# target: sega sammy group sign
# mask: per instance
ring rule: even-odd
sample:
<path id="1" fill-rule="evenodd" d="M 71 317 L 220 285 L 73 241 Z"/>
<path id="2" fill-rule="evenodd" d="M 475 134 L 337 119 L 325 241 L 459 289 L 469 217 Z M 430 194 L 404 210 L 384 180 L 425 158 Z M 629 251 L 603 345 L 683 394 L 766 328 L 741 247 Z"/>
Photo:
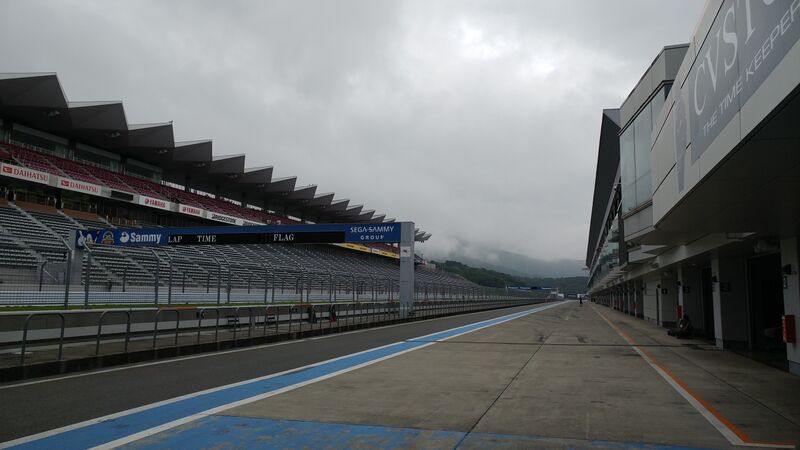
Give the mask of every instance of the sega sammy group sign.
<path id="1" fill-rule="evenodd" d="M 76 236 L 76 247 L 81 248 L 87 243 L 103 245 L 128 246 L 202 245 L 259 244 L 301 243 L 392 243 L 400 241 L 400 223 L 381 223 L 379 224 L 330 224 L 308 225 L 271 225 L 227 227 L 158 228 L 79 230 Z"/>

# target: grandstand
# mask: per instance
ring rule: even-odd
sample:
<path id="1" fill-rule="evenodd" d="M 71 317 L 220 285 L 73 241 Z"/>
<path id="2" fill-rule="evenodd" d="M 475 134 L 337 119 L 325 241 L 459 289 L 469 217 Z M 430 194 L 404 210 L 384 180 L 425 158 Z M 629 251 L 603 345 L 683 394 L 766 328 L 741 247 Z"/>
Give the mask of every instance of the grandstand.
<path id="1" fill-rule="evenodd" d="M 395 220 L 329 193 L 317 193 L 315 185 L 296 187 L 296 177 L 273 178 L 273 167 L 245 168 L 245 155 L 213 156 L 211 141 L 174 142 L 171 124 L 128 125 L 120 102 L 68 102 L 55 74 L 0 74 L 0 284 L 0 295 L 23 285 L 38 285 L 38 291 L 67 284 L 70 231 L 77 229 L 119 227 L 237 225 L 312 223 L 381 223 Z M 398 276 L 398 248 L 393 244 L 280 245 L 138 248 L 95 247 L 83 261 L 81 280 L 70 281 L 112 292 L 164 285 L 180 286 L 180 292 L 210 292 L 224 280 L 227 290 L 250 290 L 295 286 L 304 278 L 308 290 L 316 284 L 347 285 L 350 290 L 370 282 L 374 292 L 376 283 L 391 291 Z M 417 269 L 417 284 L 471 288 L 474 284 L 445 272 Z M 417 229 L 415 239 L 422 242 L 432 235 Z M 16 295 L 15 302 L 26 302 Z"/>

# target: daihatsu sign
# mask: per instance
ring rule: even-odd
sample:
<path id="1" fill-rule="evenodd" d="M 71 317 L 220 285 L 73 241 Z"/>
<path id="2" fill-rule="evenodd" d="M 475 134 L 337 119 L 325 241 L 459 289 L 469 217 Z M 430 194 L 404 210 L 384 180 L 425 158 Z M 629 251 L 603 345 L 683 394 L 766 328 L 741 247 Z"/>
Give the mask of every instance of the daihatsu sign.
<path id="1" fill-rule="evenodd" d="M 49 184 L 51 177 L 48 173 L 35 170 L 24 167 L 4 163 L 0 163 L 0 173 L 4 176 L 23 180 L 43 184 Z"/>

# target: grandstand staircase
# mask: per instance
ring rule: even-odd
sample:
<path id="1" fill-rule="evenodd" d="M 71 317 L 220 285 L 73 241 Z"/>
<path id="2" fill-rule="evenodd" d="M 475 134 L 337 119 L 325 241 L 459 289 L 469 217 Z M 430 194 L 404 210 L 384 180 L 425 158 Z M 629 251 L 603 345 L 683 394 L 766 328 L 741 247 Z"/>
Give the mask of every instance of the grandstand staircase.
<path id="1" fill-rule="evenodd" d="M 51 248 L 60 250 L 64 252 L 68 252 L 70 247 L 66 242 L 64 237 L 52 228 L 24 209 L 13 203 L 8 203 L 24 217 L 39 229 L 39 231 L 49 234 L 48 238 L 52 238 L 57 244 Z M 100 271 L 106 277 L 104 278 L 117 281 L 117 277 L 107 268 L 94 259 L 92 262 L 92 267 Z M 42 249 L 36 252 L 42 255 L 42 259 L 48 259 L 46 254 L 42 254 Z M 83 228 L 80 224 L 77 228 Z"/>
<path id="2" fill-rule="evenodd" d="M 120 249 L 113 247 L 103 247 L 98 254 L 101 265 L 110 258 L 114 260 L 114 267 L 124 267 L 125 264 L 131 270 L 130 275 L 132 280 L 144 278 L 153 279 L 154 275 L 137 261 L 124 253 Z M 74 218 L 60 210 L 57 212 L 64 220 L 68 221 L 78 229 L 87 229 L 86 224 L 80 222 Z M 106 267 L 107 270 L 114 275 L 114 280 L 121 283 L 124 276 L 119 273 L 119 270 L 114 271 Z M 106 225 L 110 228 L 116 228 L 101 217 L 97 215 L 95 221 Z"/>
<path id="3" fill-rule="evenodd" d="M 34 222 L 38 228 L 50 234 L 51 235 L 47 237 L 53 237 L 57 242 L 61 242 L 64 246 L 66 244 L 59 234 L 55 231 L 43 223 L 27 211 L 19 206 L 15 203 L 9 203 L 10 206 L 18 211 L 22 215 L 30 221 Z"/>
<path id="4" fill-rule="evenodd" d="M 179 277 L 182 284 L 184 279 L 189 285 L 200 286 L 200 281 L 205 279 L 209 273 L 208 270 L 196 263 L 195 259 L 187 256 L 188 251 L 181 251 L 168 247 L 159 250 L 164 256 L 163 260 L 172 261 L 173 267 L 176 271 L 172 274 Z M 173 280 L 174 283 L 179 280 Z M 195 249 L 190 249 L 190 251 Z"/>
<path id="5" fill-rule="evenodd" d="M 52 238 L 58 243 L 53 247 L 53 250 L 63 247 L 60 240 L 54 235 L 52 231 L 28 213 L 13 202 L 8 202 L 8 207 L 22 216 L 24 221 L 33 222 L 33 227 L 36 232 L 49 234 L 51 236 L 46 236 L 45 239 Z M 45 253 L 42 249 L 34 247 L 31 243 L 27 242 L 19 236 L 15 236 L 15 239 L 25 248 L 34 254 L 37 259 L 41 262 L 49 260 L 50 252 Z M 6 230 L 10 234 L 12 230 Z"/>
<path id="6" fill-rule="evenodd" d="M 36 260 L 37 265 L 42 263 L 43 259 L 36 251 L 25 242 L 1 225 L 0 226 L 0 245 L 6 249 L 16 252 L 22 252 L 25 256 L 29 256 L 30 260 Z M 19 254 L 15 255 L 10 255 L 9 262 L 18 262 Z"/>

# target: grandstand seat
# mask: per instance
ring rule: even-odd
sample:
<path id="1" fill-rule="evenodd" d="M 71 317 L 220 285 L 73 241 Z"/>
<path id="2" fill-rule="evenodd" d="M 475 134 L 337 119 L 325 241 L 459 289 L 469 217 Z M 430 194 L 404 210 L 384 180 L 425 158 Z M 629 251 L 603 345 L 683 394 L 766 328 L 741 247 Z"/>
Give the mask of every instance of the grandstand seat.
<path id="1" fill-rule="evenodd" d="M 11 152 L 12 156 L 17 163 L 23 166 L 36 170 L 60 176 L 66 175 L 56 166 L 52 164 L 44 154 L 18 146 L 12 144 L 4 143 L 0 146 L 2 146 Z"/>
<path id="2" fill-rule="evenodd" d="M 218 271 L 222 271 L 224 287 L 234 289 L 263 289 L 266 281 L 265 269 L 281 273 L 281 287 L 290 290 L 304 272 L 356 275 L 362 281 L 372 278 L 379 284 L 388 279 L 398 280 L 397 260 L 326 245 L 259 244 L 255 245 L 187 247 L 166 247 L 153 250 L 133 247 L 123 248 L 95 246 L 92 251 L 92 284 L 107 283 L 118 286 L 123 283 L 134 289 L 138 286 L 152 286 L 157 271 L 161 285 L 167 285 L 171 261 L 174 286 L 179 286 L 183 289 L 198 289 L 206 291 L 216 285 Z M 0 207 L 0 266 L 36 269 L 42 261 L 55 262 L 63 261 L 66 248 L 60 238 L 68 238 L 71 230 L 77 228 L 103 228 L 109 225 L 99 219 L 72 218 L 63 214 L 38 211 L 23 212 L 11 206 Z M 475 286 L 462 278 L 443 272 L 417 270 L 417 278 L 422 283 L 439 283 L 457 286 Z M 327 277 L 316 275 L 311 280 L 313 289 L 326 289 Z M 339 286 L 351 287 L 350 282 L 338 280 Z"/>
<path id="3" fill-rule="evenodd" d="M 282 282 L 287 285 L 297 280 L 304 271 L 338 274 L 357 274 L 361 277 L 398 280 L 398 261 L 381 256 L 357 252 L 329 245 L 291 245 L 287 244 L 161 248 L 154 251 L 142 248 L 115 248 L 96 246 L 93 251 L 93 278 L 99 281 L 124 282 L 131 286 L 151 286 L 157 273 L 161 274 L 160 284 L 165 285 L 172 260 L 173 275 L 178 277 L 182 286 L 208 290 L 210 281 L 216 278 L 220 264 L 234 264 L 236 268 L 225 275 L 234 289 L 263 287 L 266 280 L 264 274 L 265 267 L 282 273 L 285 278 Z M 129 174 L 116 172 L 7 143 L 0 143 L 0 151 L 6 151 L 14 161 L 29 168 L 139 194 L 163 199 L 264 223 L 300 223 L 298 221 L 267 212 L 235 204 L 225 200 L 187 191 Z M 62 212 L 50 211 L 21 211 L 13 205 L 0 205 L 0 266 L 37 268 L 43 261 L 62 262 L 67 249 L 62 240 L 68 240 L 71 230 L 78 228 L 107 228 L 110 224 L 99 218 L 70 217 Z M 420 283 L 439 283 L 466 287 L 475 285 L 462 278 L 442 271 L 417 270 Z M 369 244 L 373 248 L 396 253 L 397 248 L 384 244 Z M 311 281 L 317 286 L 324 286 L 324 278 L 318 276 Z"/>

